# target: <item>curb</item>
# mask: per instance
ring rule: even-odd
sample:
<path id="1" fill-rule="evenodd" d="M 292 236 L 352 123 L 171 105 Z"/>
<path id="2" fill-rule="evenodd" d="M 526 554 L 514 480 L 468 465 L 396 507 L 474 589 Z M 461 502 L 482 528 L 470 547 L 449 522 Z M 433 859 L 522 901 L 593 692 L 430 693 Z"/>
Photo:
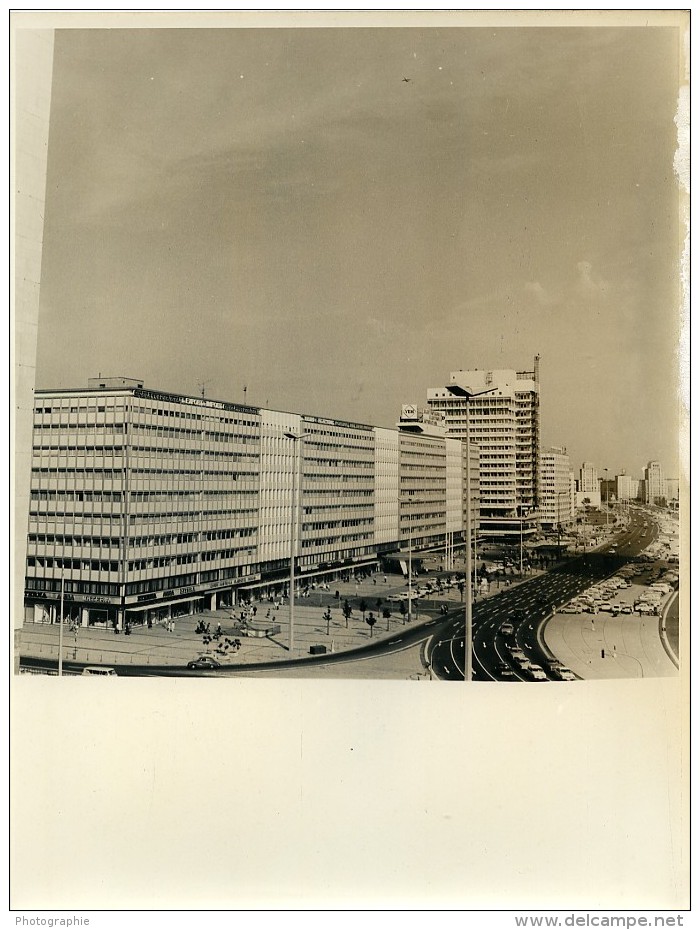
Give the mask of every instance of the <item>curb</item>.
<path id="1" fill-rule="evenodd" d="M 679 597 L 679 592 L 677 589 L 667 602 L 662 611 L 659 621 L 659 635 L 663 646 L 668 656 L 675 666 L 680 670 L 679 662 L 679 658 L 674 652 L 666 634 L 666 625 L 665 621 L 669 610 L 674 601 Z"/>

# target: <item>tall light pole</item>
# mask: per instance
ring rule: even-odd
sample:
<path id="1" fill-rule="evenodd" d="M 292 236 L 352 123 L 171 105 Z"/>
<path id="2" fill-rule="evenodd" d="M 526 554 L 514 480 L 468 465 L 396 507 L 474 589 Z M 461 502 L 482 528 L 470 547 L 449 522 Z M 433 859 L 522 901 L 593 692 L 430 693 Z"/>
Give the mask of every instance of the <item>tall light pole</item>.
<path id="1" fill-rule="evenodd" d="M 62 571 L 61 576 L 60 603 L 59 638 L 58 676 L 62 676 L 63 672 L 63 635 L 64 613 L 64 575 Z"/>
<path id="2" fill-rule="evenodd" d="M 473 625 L 472 606 L 472 595 L 471 516 L 470 443 L 469 403 L 473 397 L 491 393 L 495 388 L 476 392 L 467 387 L 452 384 L 446 386 L 446 390 L 454 396 L 464 398 L 465 402 L 466 442 L 466 494 L 467 500 L 465 520 L 465 570 L 466 592 L 465 619 L 465 670 L 464 677 L 466 682 L 471 682 L 472 676 L 472 629 Z"/>
<path id="3" fill-rule="evenodd" d="M 411 623 L 412 609 L 412 538 L 411 515 L 409 511 L 408 518 L 408 622 Z M 409 503 L 428 503 L 428 500 L 418 499 L 408 497 L 404 499 Z M 399 507 L 399 528 L 400 526 L 400 506 L 403 498 L 398 497 Z"/>
<path id="4" fill-rule="evenodd" d="M 609 496 L 608 473 L 608 468 L 604 468 L 605 475 L 606 497 L 606 530 L 608 526 L 609 506 Z"/>
<path id="5" fill-rule="evenodd" d="M 299 520 L 301 481 L 301 460 L 303 440 L 309 433 L 296 434 L 292 432 L 285 432 L 283 436 L 294 441 L 294 448 L 295 452 L 293 470 L 292 497 L 291 544 L 290 571 L 290 587 L 289 600 L 290 612 L 289 635 L 289 652 L 292 653 L 294 648 L 294 619 L 295 597 L 295 565 L 297 554 L 299 527 Z"/>

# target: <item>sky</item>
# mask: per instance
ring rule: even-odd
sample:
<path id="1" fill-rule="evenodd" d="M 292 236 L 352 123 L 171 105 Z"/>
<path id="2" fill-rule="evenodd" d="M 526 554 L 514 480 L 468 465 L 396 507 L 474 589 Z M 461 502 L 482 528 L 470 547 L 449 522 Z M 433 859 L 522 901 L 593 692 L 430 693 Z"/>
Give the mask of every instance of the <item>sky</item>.
<path id="1" fill-rule="evenodd" d="M 427 389 L 444 385 L 457 369 L 531 369 L 534 354 L 541 354 L 542 445 L 566 445 L 575 469 L 584 461 L 638 476 L 649 459 L 660 459 L 669 475 L 678 475 L 679 195 L 674 169 L 679 63 L 678 32 L 672 28 L 455 28 L 135 29 L 57 30 L 55 38 L 36 387 L 78 387 L 97 375 L 139 377 L 153 388 L 391 427 L 404 403 L 425 404 Z"/>

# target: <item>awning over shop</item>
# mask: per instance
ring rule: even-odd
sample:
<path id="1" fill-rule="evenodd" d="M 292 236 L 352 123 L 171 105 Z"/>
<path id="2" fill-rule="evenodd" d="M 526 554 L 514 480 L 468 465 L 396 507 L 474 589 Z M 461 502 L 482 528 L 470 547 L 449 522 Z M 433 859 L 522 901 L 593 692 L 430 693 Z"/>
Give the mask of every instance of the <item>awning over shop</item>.
<path id="1" fill-rule="evenodd" d="M 207 592 L 202 592 L 201 594 L 182 598 L 157 600 L 147 604 L 137 605 L 126 605 L 124 609 L 131 612 L 140 612 L 152 609 L 200 600 L 203 597 L 205 597 Z"/>

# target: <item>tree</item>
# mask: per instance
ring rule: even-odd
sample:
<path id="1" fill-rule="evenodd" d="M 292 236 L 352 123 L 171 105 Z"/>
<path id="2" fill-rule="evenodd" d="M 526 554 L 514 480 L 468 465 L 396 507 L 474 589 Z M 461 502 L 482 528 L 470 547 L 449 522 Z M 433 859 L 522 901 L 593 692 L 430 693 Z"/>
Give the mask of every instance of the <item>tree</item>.
<path id="1" fill-rule="evenodd" d="M 383 609 L 383 616 L 387 621 L 387 631 L 389 631 L 390 627 L 389 622 L 391 615 L 391 611 L 388 607 Z"/>
<path id="2" fill-rule="evenodd" d="M 373 627 L 376 622 L 376 618 L 372 612 L 370 612 L 367 617 L 365 622 L 369 625 L 370 629 L 370 637 L 372 638 L 373 631 Z"/>
<path id="3" fill-rule="evenodd" d="M 460 600 L 463 601 L 464 599 L 465 583 L 464 579 L 458 583 L 458 587 L 460 594 Z"/>
<path id="4" fill-rule="evenodd" d="M 325 613 L 323 615 L 323 619 L 325 619 L 327 624 L 327 635 L 329 635 L 329 630 L 331 618 L 331 613 L 330 609 L 327 609 Z"/>
<path id="5" fill-rule="evenodd" d="M 346 629 L 348 626 L 348 620 L 352 613 L 352 609 L 348 601 L 345 599 L 342 610 L 344 616 L 346 620 Z"/>
<path id="6" fill-rule="evenodd" d="M 379 597 L 376 602 L 376 609 L 379 611 L 381 609 L 383 601 L 381 597 Z"/>
<path id="7" fill-rule="evenodd" d="M 367 602 L 363 598 L 360 602 L 359 607 L 360 613 L 361 611 L 363 618 L 363 622 L 365 619 L 365 614 L 368 608 Z"/>
<path id="8" fill-rule="evenodd" d="M 404 624 L 406 621 L 407 607 L 405 601 L 401 601 L 399 607 L 399 611 L 403 619 Z"/>

